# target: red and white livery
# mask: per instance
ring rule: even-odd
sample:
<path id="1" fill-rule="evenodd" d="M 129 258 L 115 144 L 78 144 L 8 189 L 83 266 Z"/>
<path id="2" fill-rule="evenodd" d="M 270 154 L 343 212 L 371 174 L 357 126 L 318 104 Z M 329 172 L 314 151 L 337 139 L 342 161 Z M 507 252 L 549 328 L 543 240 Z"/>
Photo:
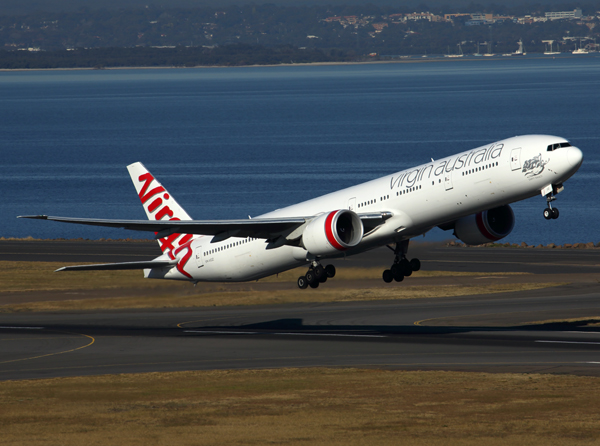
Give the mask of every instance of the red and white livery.
<path id="1" fill-rule="evenodd" d="M 563 183 L 579 169 L 583 159 L 582 152 L 563 138 L 546 135 L 526 135 L 507 139 L 431 162 L 249 219 L 235 220 L 193 220 L 149 171 L 140 162 L 128 166 L 129 173 L 148 217 L 148 221 L 38 216 L 22 217 L 154 232 L 163 254 L 150 261 L 64 267 L 58 271 L 105 269 L 143 269 L 145 277 L 194 281 L 246 281 L 258 279 L 306 264 L 309 271 L 298 279 L 299 288 L 316 287 L 336 274 L 333 265 L 321 265 L 326 259 L 351 255 L 385 245 L 393 249 L 394 257 L 391 267 L 382 273 L 384 282 L 399 281 L 421 267 L 419 260 L 406 258 L 409 240 L 436 227 L 451 231 L 466 244 L 480 244 L 501 239 L 512 231 L 515 219 L 509 204 L 540 194 L 547 200 L 543 215 L 548 220 L 558 218 L 558 209 L 551 207 L 556 194 L 563 190 Z"/>

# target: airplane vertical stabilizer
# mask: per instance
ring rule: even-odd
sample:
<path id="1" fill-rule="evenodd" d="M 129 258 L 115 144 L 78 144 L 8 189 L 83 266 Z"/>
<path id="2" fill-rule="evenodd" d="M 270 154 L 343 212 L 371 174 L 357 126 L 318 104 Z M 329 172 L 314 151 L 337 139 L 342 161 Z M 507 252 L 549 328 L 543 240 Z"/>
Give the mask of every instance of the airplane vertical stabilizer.
<path id="1" fill-rule="evenodd" d="M 168 220 L 172 221 L 193 220 L 187 213 L 161 184 L 145 167 L 141 162 L 135 162 L 127 167 L 133 183 L 149 220 Z M 189 247 L 189 242 L 193 239 L 193 234 L 170 233 L 158 239 L 161 250 L 173 260 L 179 252 Z"/>

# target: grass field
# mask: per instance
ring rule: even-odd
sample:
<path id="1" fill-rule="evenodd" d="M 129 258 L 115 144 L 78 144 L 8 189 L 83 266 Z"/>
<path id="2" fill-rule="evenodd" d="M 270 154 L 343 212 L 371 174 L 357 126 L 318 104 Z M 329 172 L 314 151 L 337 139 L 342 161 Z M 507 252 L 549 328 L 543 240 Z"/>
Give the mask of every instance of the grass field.
<path id="1" fill-rule="evenodd" d="M 559 283 L 504 283 L 482 284 L 478 282 L 438 285 L 412 285 L 409 278 L 402 287 L 387 287 L 381 280 L 381 268 L 339 268 L 334 280 L 343 285 L 344 281 L 377 280 L 372 287 L 357 288 L 340 286 L 332 287 L 325 285 L 317 290 L 300 290 L 295 287 L 295 279 L 306 270 L 299 268 L 255 282 L 232 286 L 225 284 L 199 284 L 197 288 L 186 282 L 143 279 L 141 271 L 115 271 L 53 272 L 63 264 L 42 262 L 0 262 L 0 293 L 66 292 L 108 290 L 110 297 L 99 297 L 91 298 L 84 293 L 70 294 L 71 299 L 50 300 L 0 306 L 0 312 L 98 310 L 134 308 L 181 308 L 190 307 L 273 304 L 301 302 L 332 302 L 424 298 L 484 294 L 536 289 L 560 285 Z M 500 276 L 494 273 L 471 273 L 432 271 L 419 271 L 413 277 L 457 277 Z M 279 283 L 290 286 L 286 288 L 270 289 L 263 284 Z M 502 273 L 502 276 L 519 275 Z"/>
<path id="2" fill-rule="evenodd" d="M 3 445 L 262 445 L 268 444 L 307 445 L 590 445 L 600 443 L 600 379 L 591 377 L 443 372 L 420 372 L 315 368 L 297 369 L 189 372 L 68 378 L 0 383 L 0 440 Z"/>
<path id="3" fill-rule="evenodd" d="M 169 289 L 179 286 L 190 288 L 190 283 L 177 281 L 144 279 L 142 271 L 138 270 L 128 271 L 109 271 L 53 272 L 65 264 L 57 262 L 18 262 L 0 261 L 0 292 L 21 291 L 41 291 L 60 290 L 141 288 L 146 289 Z M 345 280 L 381 279 L 382 268 L 339 268 L 335 280 Z M 468 276 L 517 275 L 519 273 L 473 273 L 438 271 L 418 271 L 412 277 Z M 298 277 L 306 272 L 306 268 L 298 268 L 260 280 L 261 283 L 284 282 L 294 283 Z"/>
<path id="4" fill-rule="evenodd" d="M 433 371 L 401 371 L 350 369 L 307 368 L 295 369 L 178 372 L 97 376 L 0 382 L 0 445 L 28 446 L 115 445 L 358 445 L 600 445 L 600 378 L 530 374 L 494 374 Z M 144 280 L 140 271 L 68 273 L 52 272 L 63 264 L 36 262 L 0 262 L 0 294 L 62 291 L 109 290 L 110 298 L 87 298 L 2 306 L 0 312 L 182 307 L 419 298 L 495 293 L 553 286 L 558 283 L 496 283 L 484 285 L 468 277 L 493 274 L 433 272 L 418 272 L 415 277 L 460 277 L 465 279 L 454 285 L 410 285 L 409 281 L 399 287 L 374 286 L 363 289 L 325 286 L 313 291 L 279 287 L 276 282 L 294 282 L 304 269 L 288 272 L 236 289 L 212 284 L 195 288 L 178 282 Z M 340 268 L 335 280 L 380 280 L 381 269 Z M 268 289 L 274 282 L 280 289 Z"/>

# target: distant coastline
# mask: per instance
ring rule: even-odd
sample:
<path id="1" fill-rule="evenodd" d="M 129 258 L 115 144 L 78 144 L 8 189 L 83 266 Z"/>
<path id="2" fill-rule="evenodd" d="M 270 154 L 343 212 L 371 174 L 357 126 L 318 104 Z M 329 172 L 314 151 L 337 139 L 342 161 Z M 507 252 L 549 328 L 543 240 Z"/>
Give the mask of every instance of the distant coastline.
<path id="1" fill-rule="evenodd" d="M 446 58 L 442 56 L 431 56 L 420 58 L 415 56 L 407 57 L 396 57 L 388 59 L 343 61 L 333 61 L 276 63 L 262 64 L 258 63 L 233 65 L 229 64 L 215 65 L 195 65 L 191 66 L 171 65 L 146 65 L 87 67 L 28 67 L 0 68 L 0 72 L 35 71 L 95 71 L 130 70 L 188 69 L 242 68 L 267 67 L 286 67 L 364 65 L 387 64 L 409 64 L 487 62 L 514 60 L 529 60 L 568 59 L 577 60 L 593 58 L 600 58 L 600 53 L 590 53 L 584 56 L 565 53 L 558 55 L 545 55 L 541 53 L 532 53 L 531 56 L 505 57 L 498 55 L 491 57 L 482 57 L 466 56 L 462 58 Z"/>

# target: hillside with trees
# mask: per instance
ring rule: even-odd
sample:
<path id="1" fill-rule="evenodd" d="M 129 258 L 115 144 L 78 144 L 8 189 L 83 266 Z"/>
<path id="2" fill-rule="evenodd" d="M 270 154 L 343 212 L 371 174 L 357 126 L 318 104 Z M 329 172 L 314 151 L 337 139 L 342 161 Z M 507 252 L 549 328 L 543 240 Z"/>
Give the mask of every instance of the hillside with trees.
<path id="1" fill-rule="evenodd" d="M 592 49 L 597 47 L 593 39 L 600 41 L 599 1 L 582 6 L 583 19 L 541 21 L 548 7 L 537 4 L 468 5 L 460 8 L 446 6 L 417 15 L 408 7 L 364 5 L 319 6 L 280 6 L 272 4 L 193 8 L 189 9 L 148 7 L 135 9 L 83 9 L 73 12 L 39 12 L 22 15 L 0 15 L 0 67 L 99 66 L 137 66 L 142 63 L 149 66 L 260 63 L 284 63 L 306 61 L 362 60 L 369 55 L 390 56 L 455 53 L 461 50 L 465 53 L 476 53 L 479 46 L 483 52 L 509 53 L 517 49 L 517 41 L 522 40 L 527 52 L 543 52 L 546 48 L 545 40 L 556 40 L 559 50 L 570 51 L 581 37 Z M 474 11 L 476 7 L 483 18 L 487 12 L 493 20 L 473 20 L 474 15 L 444 17 L 449 12 L 461 14 Z M 557 4 L 552 9 L 576 8 L 579 4 Z"/>

